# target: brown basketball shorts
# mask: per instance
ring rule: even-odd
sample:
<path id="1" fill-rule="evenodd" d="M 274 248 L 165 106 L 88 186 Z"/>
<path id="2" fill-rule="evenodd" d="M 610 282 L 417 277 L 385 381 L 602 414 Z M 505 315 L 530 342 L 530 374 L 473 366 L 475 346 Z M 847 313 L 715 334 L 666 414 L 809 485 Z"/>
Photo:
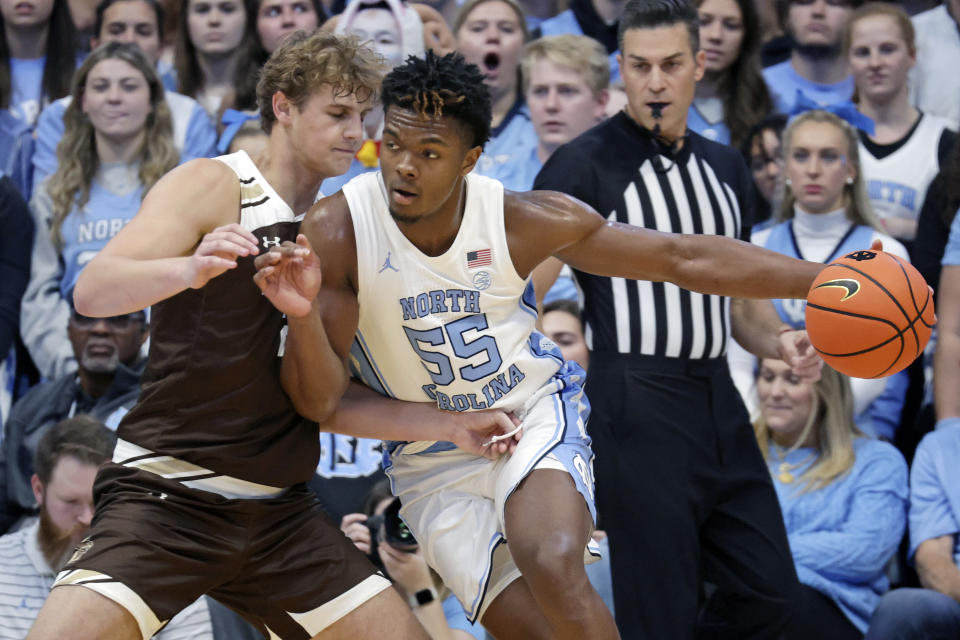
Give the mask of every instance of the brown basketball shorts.
<path id="1" fill-rule="evenodd" d="M 287 640 L 306 640 L 390 585 L 331 521 L 311 492 L 303 484 L 292 487 L 278 497 L 263 499 L 227 499 L 215 493 L 193 489 L 154 474 L 109 463 L 100 471 L 94 487 L 96 510 L 89 537 L 81 543 L 54 585 L 83 585 L 106 595 L 132 612 L 147 639 L 172 617 L 203 594 L 208 594 L 239 613 L 265 634 Z"/>

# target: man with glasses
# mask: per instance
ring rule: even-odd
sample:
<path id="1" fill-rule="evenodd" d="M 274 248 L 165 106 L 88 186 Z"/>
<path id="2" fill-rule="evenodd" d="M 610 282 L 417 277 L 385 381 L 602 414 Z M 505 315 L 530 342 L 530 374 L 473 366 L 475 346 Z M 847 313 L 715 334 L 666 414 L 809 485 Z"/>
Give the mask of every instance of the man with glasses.
<path id="1" fill-rule="evenodd" d="M 52 425 L 73 415 L 87 414 L 115 429 L 120 419 L 138 398 L 144 361 L 140 357 L 141 346 L 148 337 L 148 324 L 144 311 L 106 318 L 92 318 L 80 315 L 73 309 L 68 323 L 67 332 L 78 367 L 77 371 L 36 386 L 13 405 L 0 447 L 0 533 L 7 531 L 21 517 L 32 514 L 36 503 L 30 480 L 33 471 L 33 459 L 39 439 Z"/>
<path id="2" fill-rule="evenodd" d="M 789 60 L 764 69 L 763 76 L 774 99 L 777 111 L 789 115 L 795 104 L 798 91 L 817 104 L 823 106 L 851 100 L 854 84 L 842 52 L 842 41 L 847 22 L 853 9 L 862 4 L 862 0 L 778 0 L 777 8 L 792 43 L 792 51 Z"/>

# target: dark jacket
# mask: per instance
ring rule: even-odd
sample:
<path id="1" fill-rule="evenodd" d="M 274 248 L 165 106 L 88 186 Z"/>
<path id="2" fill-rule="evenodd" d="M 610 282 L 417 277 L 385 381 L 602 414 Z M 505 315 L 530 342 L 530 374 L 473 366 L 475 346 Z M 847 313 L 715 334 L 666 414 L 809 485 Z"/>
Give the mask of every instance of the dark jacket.
<path id="1" fill-rule="evenodd" d="M 76 414 L 88 414 L 114 430 L 123 414 L 136 402 L 140 391 L 140 377 L 146 361 L 141 361 L 131 369 L 122 365 L 118 366 L 112 384 L 101 398 L 92 399 L 83 392 L 76 374 L 69 374 L 33 388 L 12 407 L 10 416 L 4 427 L 3 439 L 0 443 L 0 533 L 6 532 L 20 518 L 33 512 L 36 506 L 31 486 L 30 479 L 34 471 L 33 460 L 40 437 L 52 426 L 59 421 Z"/>

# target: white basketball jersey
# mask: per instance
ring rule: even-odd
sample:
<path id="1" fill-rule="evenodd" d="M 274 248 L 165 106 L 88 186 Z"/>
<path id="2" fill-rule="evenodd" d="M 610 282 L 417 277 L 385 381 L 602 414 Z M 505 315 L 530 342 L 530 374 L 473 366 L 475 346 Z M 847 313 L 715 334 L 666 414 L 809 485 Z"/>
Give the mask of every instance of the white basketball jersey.
<path id="1" fill-rule="evenodd" d="M 302 221 L 303 213 L 295 214 L 287 203 L 278 195 L 260 172 L 256 165 L 245 151 L 241 150 L 232 154 L 219 156 L 215 159 L 227 165 L 237 174 L 240 184 L 240 224 L 246 229 L 252 231 L 280 223 L 289 223 Z M 262 236 L 263 249 L 268 250 L 272 246 L 279 246 L 283 240 L 289 239 L 276 236 Z"/>
<path id="2" fill-rule="evenodd" d="M 882 219 L 896 217 L 914 220 L 918 218 L 929 185 L 939 171 L 938 146 L 944 130 L 948 125 L 947 120 L 925 113 L 912 135 L 899 149 L 882 159 L 876 159 L 861 141 L 859 149 L 860 160 L 869 198 L 877 216 Z"/>
<path id="3" fill-rule="evenodd" d="M 535 331 L 536 312 L 532 286 L 517 274 L 507 248 L 503 207 L 503 186 L 494 180 L 470 173 L 466 178 L 466 203 L 459 231 L 451 247 L 439 257 L 425 255 L 405 237 L 391 217 L 380 172 L 359 175 L 342 188 L 351 210 L 357 247 L 360 320 L 350 359 L 354 375 L 382 394 L 408 401 L 431 401 L 443 409 L 461 411 L 498 407 L 514 412 L 559 369 L 563 359 L 553 343 Z"/>

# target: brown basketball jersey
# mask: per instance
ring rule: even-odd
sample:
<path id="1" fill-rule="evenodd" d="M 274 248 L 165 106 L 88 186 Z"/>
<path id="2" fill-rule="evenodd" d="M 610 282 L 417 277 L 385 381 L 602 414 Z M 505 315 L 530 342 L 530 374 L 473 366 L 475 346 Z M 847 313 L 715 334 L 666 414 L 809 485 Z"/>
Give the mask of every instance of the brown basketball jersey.
<path id="1" fill-rule="evenodd" d="M 274 487 L 285 487 L 312 478 L 319 455 L 318 425 L 299 416 L 281 386 L 280 375 L 282 335 L 286 331 L 285 320 L 254 283 L 254 256 L 238 258 L 238 266 L 214 278 L 199 290 L 188 289 L 152 307 L 150 353 L 139 402 L 125 417 L 118 429 L 119 438 L 159 454 L 172 456 L 220 474 Z M 267 183 L 245 151 L 217 158 L 236 171 L 240 184 L 239 223 L 258 237 L 261 252 L 286 240 L 295 241 L 300 219 Z"/>

